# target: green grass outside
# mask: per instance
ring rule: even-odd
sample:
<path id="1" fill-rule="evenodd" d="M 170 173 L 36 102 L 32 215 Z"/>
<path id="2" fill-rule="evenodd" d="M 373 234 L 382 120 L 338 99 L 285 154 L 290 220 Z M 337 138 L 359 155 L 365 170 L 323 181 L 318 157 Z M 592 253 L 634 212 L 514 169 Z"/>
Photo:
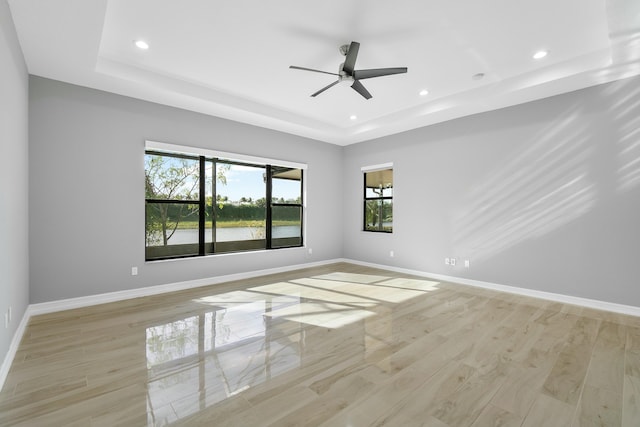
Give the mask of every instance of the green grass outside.
<path id="1" fill-rule="evenodd" d="M 236 220 L 234 221 L 218 221 L 215 225 L 219 228 L 229 228 L 252 227 L 257 228 L 261 227 L 265 227 L 265 221 L 249 220 Z M 178 229 L 197 229 L 199 225 L 198 221 L 183 221 L 178 224 Z M 273 222 L 273 226 L 296 226 L 300 224 L 300 221 L 295 221 L 277 220 Z"/>

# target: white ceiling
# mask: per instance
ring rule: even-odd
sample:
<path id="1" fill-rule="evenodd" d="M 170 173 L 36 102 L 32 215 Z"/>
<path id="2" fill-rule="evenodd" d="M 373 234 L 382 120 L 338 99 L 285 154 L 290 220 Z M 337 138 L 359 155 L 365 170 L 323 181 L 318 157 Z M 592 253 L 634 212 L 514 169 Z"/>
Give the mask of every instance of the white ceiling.
<path id="1" fill-rule="evenodd" d="M 495 109 L 640 74 L 640 0 L 394 0 L 328 0 L 312 2 L 296 0 L 179 0 L 8 0 L 30 74 L 37 75 L 265 127 L 341 145 L 367 140 L 483 111 Z M 315 98 L 309 96 L 336 79 L 330 75 L 289 69 L 289 64 L 336 73 L 343 59 L 338 48 L 353 41 L 361 42 L 356 69 L 408 66 L 408 73 L 362 81 L 374 97 L 367 101 L 347 85 L 337 85 Z M 135 47 L 133 41 L 142 38 L 151 46 L 146 52 Z M 543 48 L 550 53 L 538 61 L 531 56 Z M 472 79 L 476 73 L 484 73 L 484 79 Z M 425 97 L 418 94 L 424 88 L 430 92 Z"/>

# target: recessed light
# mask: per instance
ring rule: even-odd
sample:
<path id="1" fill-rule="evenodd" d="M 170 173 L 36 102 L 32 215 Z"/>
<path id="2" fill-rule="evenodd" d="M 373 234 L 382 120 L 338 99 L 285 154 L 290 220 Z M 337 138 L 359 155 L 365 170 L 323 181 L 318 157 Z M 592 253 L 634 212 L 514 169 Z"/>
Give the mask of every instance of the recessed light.
<path id="1" fill-rule="evenodd" d="M 425 96 L 429 94 L 429 91 L 425 89 L 424 89 L 419 92 L 420 97 L 421 96 Z"/>
<path id="2" fill-rule="evenodd" d="M 136 40 L 134 43 L 136 47 L 137 47 L 142 50 L 146 50 L 149 49 L 149 44 L 143 40 Z"/>
<path id="3" fill-rule="evenodd" d="M 535 59 L 541 59 L 547 56 L 548 52 L 549 51 L 543 50 L 541 50 L 537 52 L 533 55 L 534 60 Z"/>
<path id="4" fill-rule="evenodd" d="M 484 78 L 485 74 L 483 73 L 477 73 L 472 76 L 473 81 L 474 80 L 480 80 Z"/>
<path id="5" fill-rule="evenodd" d="M 350 118 L 350 120 L 356 120 L 357 118 L 357 116 L 355 115 L 351 115 Z"/>

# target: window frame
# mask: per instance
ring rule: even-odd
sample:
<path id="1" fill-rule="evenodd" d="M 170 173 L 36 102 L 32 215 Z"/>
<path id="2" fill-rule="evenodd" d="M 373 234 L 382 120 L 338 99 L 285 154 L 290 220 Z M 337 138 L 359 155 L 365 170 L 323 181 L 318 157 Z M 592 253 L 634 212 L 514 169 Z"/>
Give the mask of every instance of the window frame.
<path id="1" fill-rule="evenodd" d="M 304 247 L 305 207 L 305 172 L 307 168 L 306 164 L 256 157 L 177 145 L 150 141 L 145 142 L 144 156 L 153 155 L 195 160 L 199 162 L 198 186 L 199 190 L 198 199 L 169 199 L 147 198 L 145 192 L 145 262 L 150 262 L 173 259 L 190 258 L 225 254 L 300 247 Z M 264 168 L 265 172 L 265 247 L 216 252 L 216 243 L 215 234 L 217 217 L 215 207 L 217 192 L 217 175 L 216 168 L 217 164 L 226 164 Z M 147 212 L 148 206 L 153 203 L 197 204 L 199 208 L 198 217 L 198 253 L 148 257 L 147 248 Z M 300 244 L 281 246 L 273 246 L 272 227 L 272 207 L 279 206 L 294 206 L 300 208 Z M 275 166 L 300 170 L 300 203 L 273 203 L 271 199 L 272 187 L 272 171 Z M 213 177 L 211 185 L 212 209 L 212 215 L 211 222 L 214 232 L 212 236 L 211 249 L 207 251 L 206 232 L 206 214 L 207 210 L 206 201 L 206 169 L 207 163 L 211 164 Z"/>
<path id="2" fill-rule="evenodd" d="M 365 232 L 393 234 L 393 219 L 392 221 L 391 230 L 384 230 L 382 218 L 379 223 L 378 229 L 372 229 L 367 227 L 367 202 L 376 201 L 384 205 L 385 201 L 391 201 L 391 208 L 393 213 L 393 190 L 394 186 L 393 181 L 393 163 L 379 164 L 381 165 L 366 166 L 361 168 L 361 172 L 363 173 L 363 188 L 362 221 L 362 231 Z M 385 196 L 381 195 L 376 197 L 367 197 L 367 174 L 383 171 L 390 170 L 392 175 L 392 196 Z"/>
<path id="3" fill-rule="evenodd" d="M 170 152 L 163 152 L 155 150 L 145 149 L 145 156 L 148 154 L 190 160 L 195 160 L 199 162 L 198 171 L 198 199 L 179 199 L 149 198 L 145 196 L 145 261 L 161 259 L 168 259 L 201 256 L 204 254 L 204 226 L 206 201 L 205 192 L 205 180 L 200 178 L 204 175 L 203 164 L 201 157 L 184 153 Z M 147 211 L 149 204 L 171 204 L 198 205 L 198 220 L 199 224 L 198 228 L 199 232 L 198 254 L 188 254 L 177 256 L 156 257 L 149 259 L 146 254 L 147 242 L 146 236 L 147 228 Z"/>
<path id="4" fill-rule="evenodd" d="M 280 249 L 303 246 L 304 240 L 304 227 L 305 223 L 304 218 L 304 169 L 300 168 L 291 168 L 300 170 L 300 203 L 273 203 L 273 167 L 283 167 L 278 165 L 267 165 L 267 181 L 266 185 L 267 189 L 267 223 L 272 224 L 273 218 L 273 207 L 298 207 L 300 211 L 300 245 L 289 245 L 273 247 L 272 226 L 268 227 L 266 231 L 267 241 L 267 249 Z M 279 180 L 284 178 L 275 178 Z"/>

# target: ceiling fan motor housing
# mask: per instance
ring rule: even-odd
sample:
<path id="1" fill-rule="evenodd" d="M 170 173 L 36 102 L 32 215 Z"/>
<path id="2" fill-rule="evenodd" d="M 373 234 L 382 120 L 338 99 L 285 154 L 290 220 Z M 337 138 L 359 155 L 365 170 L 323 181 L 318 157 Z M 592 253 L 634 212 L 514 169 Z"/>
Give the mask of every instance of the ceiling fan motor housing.
<path id="1" fill-rule="evenodd" d="M 350 83 L 354 81 L 354 77 L 346 72 L 343 68 L 344 68 L 344 62 L 340 64 L 338 74 L 339 74 L 338 78 L 339 82 L 344 83 L 342 82 Z"/>

